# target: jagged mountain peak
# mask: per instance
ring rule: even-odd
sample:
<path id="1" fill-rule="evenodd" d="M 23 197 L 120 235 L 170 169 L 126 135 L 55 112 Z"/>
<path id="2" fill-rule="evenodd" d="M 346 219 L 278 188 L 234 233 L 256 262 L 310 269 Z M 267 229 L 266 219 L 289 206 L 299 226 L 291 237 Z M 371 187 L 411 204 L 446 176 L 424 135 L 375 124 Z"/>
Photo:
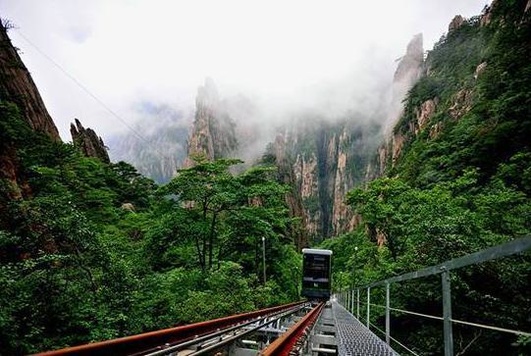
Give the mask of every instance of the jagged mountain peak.
<path id="1" fill-rule="evenodd" d="M 407 46 L 406 53 L 401 59 L 398 65 L 394 75 L 394 81 L 397 82 L 402 81 L 406 81 L 411 82 L 418 78 L 420 74 L 420 69 L 423 62 L 424 54 L 423 41 L 423 37 L 422 33 L 420 33 L 415 35 L 410 41 Z"/>
<path id="2" fill-rule="evenodd" d="M 76 117 L 73 124 L 71 123 L 70 131 L 74 145 L 80 149 L 85 156 L 90 157 L 96 158 L 106 163 L 110 163 L 109 154 L 108 156 L 107 148 L 104 143 L 101 137 L 98 136 L 95 131 L 90 128 L 84 128 L 80 121 Z"/>
<path id="3" fill-rule="evenodd" d="M 214 159 L 222 157 L 227 157 L 234 153 L 238 146 L 238 143 L 235 131 L 236 124 L 229 114 L 225 103 L 221 101 L 216 87 L 212 78 L 206 78 L 204 86 L 199 87 L 196 102 L 196 109 L 194 121 L 191 133 L 188 141 L 187 158 L 184 163 L 184 167 L 190 167 L 193 163 L 193 156 L 199 155 L 203 155 L 208 159 Z"/>
<path id="4" fill-rule="evenodd" d="M 219 102 L 219 95 L 217 87 L 213 79 L 209 77 L 207 77 L 203 86 L 199 86 L 197 94 L 196 101 L 197 104 L 208 105 L 217 105 Z"/>

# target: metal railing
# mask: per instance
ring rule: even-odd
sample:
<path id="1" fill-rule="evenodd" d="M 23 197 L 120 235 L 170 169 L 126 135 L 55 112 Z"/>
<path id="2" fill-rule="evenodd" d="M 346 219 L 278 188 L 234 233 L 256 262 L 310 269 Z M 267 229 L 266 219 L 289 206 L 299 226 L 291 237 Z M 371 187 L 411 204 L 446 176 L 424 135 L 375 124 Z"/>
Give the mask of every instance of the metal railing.
<path id="1" fill-rule="evenodd" d="M 531 236 L 527 236 L 471 254 L 444 262 L 440 264 L 413 272 L 375 282 L 368 285 L 341 292 L 338 296 L 339 302 L 348 310 L 354 314 L 355 309 L 358 320 L 360 319 L 360 305 L 364 305 L 366 309 L 366 325 L 369 329 L 371 325 L 370 320 L 370 306 L 385 308 L 385 340 L 388 345 L 392 339 L 410 352 L 415 353 L 390 336 L 390 315 L 392 311 L 443 321 L 444 356 L 454 356 L 453 333 L 453 323 L 465 325 L 531 337 L 531 332 L 511 329 L 453 319 L 452 314 L 450 271 L 467 266 L 501 258 L 523 252 L 531 248 Z M 442 296 L 442 316 L 436 316 L 390 307 L 390 284 L 429 276 L 441 274 Z M 385 286 L 385 306 L 381 305 L 371 304 L 371 288 L 380 287 Z M 366 290 L 366 303 L 360 302 L 360 290 Z"/>

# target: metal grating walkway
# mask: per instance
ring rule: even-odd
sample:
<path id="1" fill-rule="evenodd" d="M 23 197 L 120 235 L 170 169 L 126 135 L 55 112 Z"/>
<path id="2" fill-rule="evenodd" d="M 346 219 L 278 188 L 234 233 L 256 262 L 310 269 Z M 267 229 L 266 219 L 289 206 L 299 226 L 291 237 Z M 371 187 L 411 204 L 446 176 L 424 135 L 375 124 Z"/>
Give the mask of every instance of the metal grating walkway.
<path id="1" fill-rule="evenodd" d="M 334 316 L 335 324 L 337 332 L 336 335 L 338 347 L 338 355 L 345 356 L 349 356 L 358 355 L 363 356 L 372 355 L 377 356 L 398 355 L 391 347 L 373 333 L 362 324 L 350 313 L 342 306 L 334 300 L 332 303 L 332 311 Z"/>

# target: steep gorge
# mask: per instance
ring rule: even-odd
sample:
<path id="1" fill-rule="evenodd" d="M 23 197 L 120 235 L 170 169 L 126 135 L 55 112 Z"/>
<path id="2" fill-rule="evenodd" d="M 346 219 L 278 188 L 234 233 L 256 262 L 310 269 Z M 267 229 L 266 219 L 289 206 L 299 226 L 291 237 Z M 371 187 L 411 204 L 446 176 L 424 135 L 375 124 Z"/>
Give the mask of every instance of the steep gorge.
<path id="1" fill-rule="evenodd" d="M 357 219 L 345 202 L 346 192 L 383 172 L 374 154 L 383 139 L 382 133 L 386 125 L 392 125 L 400 115 L 402 98 L 421 75 L 423 59 L 422 35 L 416 35 L 408 45 L 406 53 L 399 63 L 393 82 L 391 104 L 387 98 L 388 92 L 383 86 L 377 99 L 379 105 L 369 113 L 353 109 L 335 117 L 325 114 L 299 110 L 287 115 L 276 128 L 276 133 L 267 148 L 263 147 L 267 155 L 272 156 L 279 171 L 279 179 L 292 187 L 286 198 L 292 215 L 300 219 L 302 230 L 294 237 L 297 247 L 303 247 L 350 230 L 356 225 Z M 208 79 L 204 87 L 200 88 L 197 96 L 195 121 L 188 142 L 189 157 L 200 152 L 208 158 L 228 157 L 249 150 L 261 126 L 249 127 L 248 121 L 253 112 L 246 112 L 237 119 L 230 110 L 230 100 L 221 99 L 212 81 Z M 257 155 L 246 164 L 252 164 L 258 159 Z M 186 166 L 192 162 L 187 158 Z"/>

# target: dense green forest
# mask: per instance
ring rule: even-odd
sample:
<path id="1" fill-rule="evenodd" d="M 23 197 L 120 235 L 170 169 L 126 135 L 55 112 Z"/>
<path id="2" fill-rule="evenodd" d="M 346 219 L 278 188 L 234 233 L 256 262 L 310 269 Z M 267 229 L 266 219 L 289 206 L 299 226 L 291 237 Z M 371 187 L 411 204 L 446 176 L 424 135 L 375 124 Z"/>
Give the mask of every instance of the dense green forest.
<path id="1" fill-rule="evenodd" d="M 195 167 L 181 171 L 177 177 L 165 186 L 156 186 L 151 180 L 141 176 L 128 163 L 105 164 L 93 158 L 83 157 L 73 145 L 50 141 L 47 137 L 33 132 L 21 118 L 17 106 L 3 99 L 0 103 L 0 144 L 3 150 L 16 150 L 21 175 L 32 192 L 24 199 L 4 200 L 0 234 L 0 336 L 1 354 L 22 354 L 112 338 L 256 309 L 297 299 L 300 268 L 300 259 L 287 233 L 291 223 L 284 200 L 285 187 L 277 182 L 275 168 L 259 165 L 240 175 L 232 175 L 229 169 L 241 161 L 228 159 L 208 162 L 198 157 Z M 266 239 L 266 283 L 262 279 L 262 236 Z M 2 179 L 2 197 L 9 196 L 9 182 Z"/>
<path id="2" fill-rule="evenodd" d="M 195 166 L 181 170 L 168 184 L 159 186 L 124 162 L 107 164 L 82 155 L 74 145 L 53 141 L 29 128 L 14 100 L 0 91 L 0 159 L 14 158 L 20 191 L 15 195 L 11 180 L 0 178 L 0 354 L 23 354 L 129 335 L 289 302 L 299 298 L 301 258 L 293 243 L 293 231 L 300 231 L 300 220 L 290 216 L 285 197 L 290 188 L 282 183 L 274 166 L 263 163 L 236 175 L 238 159 L 207 160 L 195 156 Z M 334 250 L 334 285 L 338 291 L 429 266 L 531 233 L 531 120 L 530 11 L 524 12 L 526 0 L 505 0 L 493 6 L 489 24 L 482 24 L 479 17 L 469 19 L 441 39 L 426 57 L 425 75 L 410 91 L 404 103 L 405 111 L 393 133 L 406 139 L 397 162 L 388 161 L 386 175 L 348 193 L 348 203 L 361 218 L 357 230 L 324 241 L 321 246 Z M 452 278 L 454 318 L 519 330 L 531 330 L 530 255 L 525 254 L 460 270 Z M 460 354 L 531 354 L 531 339 L 454 325 L 455 350 Z M 392 335 L 422 355 L 442 355 L 442 323 L 393 314 Z M 436 315 L 441 313 L 440 280 L 431 278 L 393 287 L 393 307 Z M 419 107 L 429 99 L 436 103 L 436 110 L 422 126 L 417 122 Z M 373 322 L 381 325 L 383 315 L 373 312 Z M 381 304 L 381 295 L 375 290 L 374 303 Z"/>
<path id="3" fill-rule="evenodd" d="M 325 242 L 323 246 L 335 252 L 335 280 L 337 289 L 366 285 L 372 282 L 433 265 L 526 235 L 531 232 L 531 80 L 530 11 L 524 12 L 526 1 L 497 1 L 493 7 L 490 24 L 482 25 L 479 17 L 471 18 L 442 38 L 428 54 L 425 64 L 427 73 L 410 91 L 405 101 L 405 112 L 393 133 L 407 138 L 401 156 L 393 166 L 389 161 L 386 175 L 350 192 L 347 200 L 364 221 L 359 230 Z M 453 314 L 456 319 L 526 331 L 530 331 L 531 321 L 530 277 L 531 259 L 528 253 L 459 270 L 453 277 Z M 461 354 L 530 354 L 531 342 L 529 338 L 454 324 L 455 352 Z M 443 354 L 442 322 L 394 313 L 391 329 L 397 339 L 420 354 Z M 392 307 L 433 315 L 442 315 L 440 278 L 431 277 L 392 286 Z M 419 107 L 429 99 L 438 105 L 427 123 L 421 130 L 417 121 Z M 381 309 L 373 308 L 373 322 L 383 326 L 383 315 Z M 382 291 L 374 290 L 375 304 L 384 304 Z M 483 71 L 476 69 L 483 62 Z"/>

